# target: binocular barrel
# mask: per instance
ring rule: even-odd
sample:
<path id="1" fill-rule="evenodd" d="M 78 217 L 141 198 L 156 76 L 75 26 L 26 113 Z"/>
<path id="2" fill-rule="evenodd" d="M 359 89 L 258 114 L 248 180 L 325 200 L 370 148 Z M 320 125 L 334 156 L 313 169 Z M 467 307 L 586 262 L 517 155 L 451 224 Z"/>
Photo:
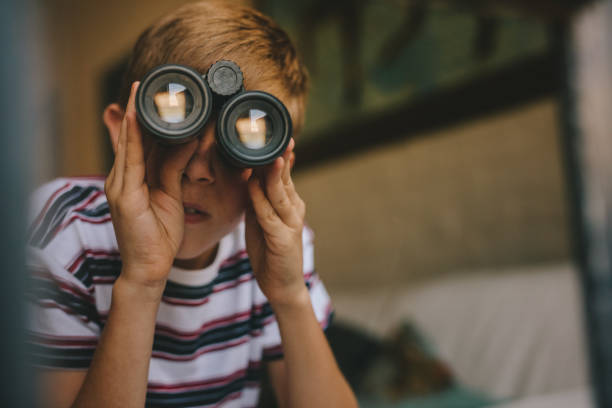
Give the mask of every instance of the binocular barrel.
<path id="1" fill-rule="evenodd" d="M 283 154 L 291 137 L 292 125 L 289 113 L 283 103 L 271 94 L 261 91 L 245 91 L 243 87 L 243 75 L 238 65 L 231 61 L 221 60 L 212 65 L 204 76 L 196 71 L 183 65 L 162 65 L 151 70 L 143 79 L 136 95 L 136 108 L 139 120 L 146 132 L 157 138 L 160 142 L 172 144 L 187 142 L 201 135 L 202 131 L 214 112 L 217 120 L 215 135 L 220 152 L 229 163 L 238 167 L 255 167 L 270 163 Z"/>

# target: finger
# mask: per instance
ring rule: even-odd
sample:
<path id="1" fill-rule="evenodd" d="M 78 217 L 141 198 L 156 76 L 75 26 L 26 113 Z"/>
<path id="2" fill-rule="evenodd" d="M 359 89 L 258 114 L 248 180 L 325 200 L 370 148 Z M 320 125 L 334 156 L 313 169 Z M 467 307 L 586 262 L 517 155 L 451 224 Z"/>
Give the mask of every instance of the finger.
<path id="1" fill-rule="evenodd" d="M 110 191 L 110 186 L 113 184 L 116 172 L 116 164 L 118 139 L 118 137 L 116 142 L 114 138 L 112 138 L 114 156 L 113 160 L 113 164 L 106 178 L 105 183 L 105 190 L 108 194 L 109 189 Z"/>
<path id="2" fill-rule="evenodd" d="M 247 207 L 245 211 L 245 224 L 247 229 L 251 229 L 254 233 L 260 236 L 262 232 L 262 229 L 257 219 L 257 215 L 251 202 Z"/>
<path id="3" fill-rule="evenodd" d="M 286 193 L 294 207 L 303 205 L 303 203 L 296 190 L 291 175 L 291 170 L 293 166 L 295 159 L 295 154 L 291 150 L 288 155 L 288 161 L 283 170 L 283 182 Z"/>
<path id="4" fill-rule="evenodd" d="M 159 185 L 162 190 L 176 200 L 182 200 L 182 192 L 181 183 L 184 172 L 198 145 L 198 140 L 195 139 L 185 144 L 168 146 L 158 149 L 162 151 L 161 165 L 159 168 Z"/>
<path id="5" fill-rule="evenodd" d="M 282 157 L 277 159 L 269 170 L 265 182 L 265 188 L 266 194 L 272 206 L 284 223 L 291 226 L 295 226 L 299 221 L 296 216 L 293 205 L 287 194 L 285 187 L 282 180 L 282 172 L 287 165 Z"/>
<path id="6" fill-rule="evenodd" d="M 291 152 L 290 159 L 290 170 L 293 170 L 295 163 L 295 153 L 293 152 Z"/>
<path id="7" fill-rule="evenodd" d="M 281 226 L 282 222 L 274 209 L 266 197 L 260 182 L 260 178 L 254 172 L 248 182 L 248 188 L 254 212 L 258 222 L 262 229 L 269 232 Z"/>
<path id="8" fill-rule="evenodd" d="M 295 143 L 292 137 L 288 146 L 282 157 L 283 157 L 285 163 L 282 174 L 282 179 L 285 184 L 287 184 L 290 182 L 291 162 L 291 158 L 293 154 L 293 150 Z"/>
<path id="9" fill-rule="evenodd" d="M 299 219 L 303 221 L 305 214 L 305 204 L 297 192 L 294 184 L 290 176 L 288 183 L 284 184 L 284 188 L 287 195 L 292 204 L 294 209 L 296 212 Z"/>
<path id="10" fill-rule="evenodd" d="M 294 138 L 292 138 L 285 153 L 282 157 L 287 161 L 283 170 L 283 177 L 282 177 L 285 188 L 286 193 L 289 198 L 294 206 L 294 207 L 303 205 L 303 203 L 296 191 L 291 176 L 291 172 L 295 159 L 295 154 L 293 151 L 295 144 Z"/>
<path id="11" fill-rule="evenodd" d="M 304 204 L 301 198 L 297 192 L 295 188 L 295 186 L 292 180 L 291 179 L 289 183 L 284 185 L 285 191 L 294 208 L 298 208 L 302 206 Z"/>
<path id="12" fill-rule="evenodd" d="M 121 124 L 120 131 L 117 143 L 114 164 L 111 173 L 113 173 L 112 180 L 109 184 L 109 192 L 114 195 L 118 194 L 121 190 L 123 186 L 123 177 L 125 169 L 125 165 L 126 147 L 125 149 L 126 141 L 127 124 L 125 116 Z"/>
<path id="13" fill-rule="evenodd" d="M 109 173 L 106 178 L 105 183 L 105 193 L 108 195 L 113 185 L 115 176 L 115 167 L 113 163 L 113 166 L 109 172 Z"/>
<path id="14" fill-rule="evenodd" d="M 159 178 L 160 164 L 162 161 L 162 157 L 163 157 L 161 153 L 163 150 L 158 143 L 152 143 L 152 144 L 146 153 L 145 168 L 145 180 L 148 186 L 152 188 L 159 188 L 160 186 Z"/>
<path id="15" fill-rule="evenodd" d="M 140 82 L 135 82 L 132 86 L 130 97 L 126 109 L 126 150 L 124 181 L 124 189 L 133 190 L 141 187 L 144 183 L 145 171 L 145 164 L 143 146 L 142 134 L 137 123 L 135 105 L 135 95 Z"/>

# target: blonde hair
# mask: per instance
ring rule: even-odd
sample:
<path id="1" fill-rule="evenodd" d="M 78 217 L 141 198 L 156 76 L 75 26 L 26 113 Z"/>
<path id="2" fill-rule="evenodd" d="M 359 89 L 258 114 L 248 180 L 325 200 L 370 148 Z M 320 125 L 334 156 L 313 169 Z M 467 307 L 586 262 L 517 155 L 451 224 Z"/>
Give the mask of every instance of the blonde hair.
<path id="1" fill-rule="evenodd" d="M 169 63 L 189 66 L 204 74 L 212 64 L 221 59 L 227 59 L 236 62 L 243 72 L 246 90 L 262 90 L 273 94 L 285 104 L 291 115 L 295 134 L 299 133 L 303 125 L 308 84 L 308 74 L 286 32 L 279 27 L 273 20 L 258 11 L 246 6 L 217 0 L 209 0 L 184 5 L 151 25 L 141 34 L 136 43 L 125 75 L 120 95 L 119 103 L 123 106 L 127 104 L 130 86 L 134 81 L 141 80 L 147 72 L 156 66 Z"/>

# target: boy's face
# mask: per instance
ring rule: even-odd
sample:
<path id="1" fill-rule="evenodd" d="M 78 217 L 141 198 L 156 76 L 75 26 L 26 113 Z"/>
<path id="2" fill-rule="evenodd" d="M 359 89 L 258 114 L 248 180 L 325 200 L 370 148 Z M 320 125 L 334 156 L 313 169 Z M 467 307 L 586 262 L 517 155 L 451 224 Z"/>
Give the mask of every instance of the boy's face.
<path id="1" fill-rule="evenodd" d="M 230 166 L 220 156 L 216 145 L 215 134 L 215 120 L 210 118 L 200 137 L 194 142 L 196 146 L 185 169 L 181 183 L 185 214 L 184 237 L 175 259 L 175 265 L 187 269 L 197 269 L 207 266 L 211 261 L 220 240 L 234 229 L 241 220 L 249 202 L 249 198 L 247 184 L 253 169 L 243 169 Z M 147 184 L 152 185 L 150 178 L 159 180 L 159 174 L 151 174 L 163 167 L 164 149 L 153 137 L 143 133 L 143 141 L 147 166 Z M 116 104 L 112 104 L 106 109 L 104 119 L 112 138 L 117 138 L 124 111 Z M 273 94 L 277 94 L 277 87 L 263 86 L 259 88 Z M 150 149 L 158 149 L 159 154 L 149 155 Z M 156 156 L 156 160 L 152 160 L 149 156 Z M 173 148 L 190 148 L 182 146 Z"/>
<path id="2" fill-rule="evenodd" d="M 241 220 L 249 202 L 247 183 L 253 170 L 233 167 L 227 164 L 218 151 L 215 138 L 215 118 L 210 118 L 199 139 L 197 147 L 186 167 L 182 181 L 183 202 L 185 211 L 185 220 L 184 237 L 176 257 L 175 265 L 188 269 L 199 269 L 210 263 L 220 240 L 234 229 Z M 275 95 L 279 95 L 280 87 L 260 84 L 254 88 L 263 90 Z"/>
<path id="3" fill-rule="evenodd" d="M 230 166 L 220 157 L 216 146 L 215 135 L 215 121 L 211 119 L 197 142 L 197 146 L 185 169 L 182 181 L 183 202 L 185 213 L 184 237 L 178 252 L 176 265 L 185 268 L 192 269 L 204 267 L 209 263 L 219 241 L 226 235 L 233 230 L 240 221 L 248 203 L 248 195 L 247 182 L 252 170 L 235 168 Z M 146 143 L 156 143 L 149 139 Z"/>

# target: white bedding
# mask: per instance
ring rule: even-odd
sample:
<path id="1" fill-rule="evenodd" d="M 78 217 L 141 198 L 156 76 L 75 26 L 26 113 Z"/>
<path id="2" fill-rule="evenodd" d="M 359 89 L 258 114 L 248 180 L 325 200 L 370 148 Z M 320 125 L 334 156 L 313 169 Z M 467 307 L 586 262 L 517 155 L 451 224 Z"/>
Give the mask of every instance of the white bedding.
<path id="1" fill-rule="evenodd" d="M 579 388 L 581 389 L 572 390 L 541 396 L 534 396 L 518 400 L 511 403 L 496 405 L 495 408 L 592 408 L 594 405 L 590 389 L 586 388 Z"/>
<path id="2" fill-rule="evenodd" d="M 568 390 L 584 388 L 588 382 L 585 358 L 581 295 L 573 266 L 568 263 L 536 266 L 503 271 L 480 271 L 460 274 L 406 288 L 389 288 L 373 289 L 363 293 L 332 293 L 337 318 L 351 321 L 382 335 L 403 319 L 412 320 L 433 342 L 442 358 L 451 366 L 461 384 L 483 392 L 492 397 L 522 397 L 553 394 Z"/>

